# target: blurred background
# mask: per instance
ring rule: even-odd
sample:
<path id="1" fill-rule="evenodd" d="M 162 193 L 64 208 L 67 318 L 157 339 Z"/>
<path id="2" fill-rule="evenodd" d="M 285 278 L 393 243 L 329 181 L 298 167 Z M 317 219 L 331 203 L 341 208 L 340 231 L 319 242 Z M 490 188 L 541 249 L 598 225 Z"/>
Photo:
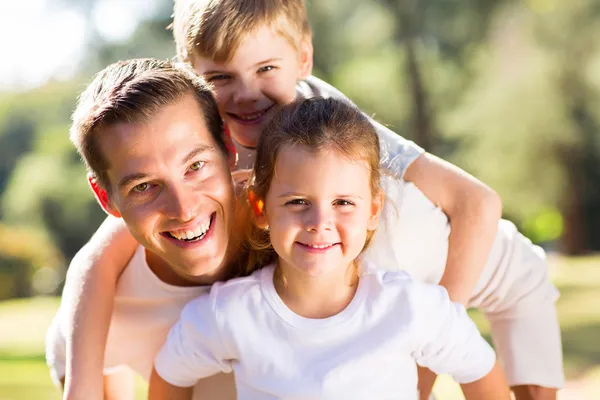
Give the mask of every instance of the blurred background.
<path id="1" fill-rule="evenodd" d="M 563 399 L 594 399 L 600 391 L 600 189 L 600 1 L 590 0 L 313 0 L 308 2 L 315 47 L 315 74 L 339 88 L 368 113 L 431 152 L 458 165 L 493 187 L 503 198 L 505 217 L 515 222 L 526 235 L 549 251 L 552 277 L 563 293 L 558 305 L 562 326 L 568 386 L 561 395 Z M 0 399 L 57 399 L 43 360 L 43 334 L 55 311 L 68 262 L 105 218 L 87 186 L 84 167 L 67 137 L 70 120 L 77 96 L 96 72 L 115 60 L 137 57 L 171 58 L 175 53 L 169 26 L 172 0 L 23 0 L 0 2 L 0 244 Z M 441 399 L 462 398 L 444 379 L 436 388 Z M 479 314 L 472 314 L 485 334 L 488 330 Z"/>

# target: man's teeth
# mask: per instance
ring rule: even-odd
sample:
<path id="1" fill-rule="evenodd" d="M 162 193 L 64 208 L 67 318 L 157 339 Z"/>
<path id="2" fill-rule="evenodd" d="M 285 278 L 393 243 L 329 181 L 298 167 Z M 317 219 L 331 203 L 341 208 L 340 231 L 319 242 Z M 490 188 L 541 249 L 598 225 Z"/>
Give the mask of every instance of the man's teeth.
<path id="1" fill-rule="evenodd" d="M 180 231 L 174 232 L 168 232 L 175 238 L 181 240 L 189 240 L 199 238 L 204 236 L 210 227 L 211 219 L 209 219 L 202 224 L 195 230 Z"/>

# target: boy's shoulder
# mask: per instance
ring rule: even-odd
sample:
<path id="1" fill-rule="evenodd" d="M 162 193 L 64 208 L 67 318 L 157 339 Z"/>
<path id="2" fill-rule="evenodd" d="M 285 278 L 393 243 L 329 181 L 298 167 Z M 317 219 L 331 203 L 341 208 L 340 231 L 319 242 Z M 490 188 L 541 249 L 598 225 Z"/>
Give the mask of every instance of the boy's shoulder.
<path id="1" fill-rule="evenodd" d="M 312 75 L 297 83 L 297 91 L 300 97 L 308 99 L 317 97 L 328 98 L 333 98 L 339 100 L 347 101 L 348 103 L 353 104 L 349 98 L 347 97 L 340 91 L 332 85 Z"/>

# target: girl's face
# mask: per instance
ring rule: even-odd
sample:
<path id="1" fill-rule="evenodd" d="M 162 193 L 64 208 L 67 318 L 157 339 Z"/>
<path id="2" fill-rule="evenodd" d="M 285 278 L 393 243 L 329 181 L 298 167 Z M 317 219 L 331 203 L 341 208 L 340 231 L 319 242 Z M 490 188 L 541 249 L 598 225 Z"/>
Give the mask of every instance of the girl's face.
<path id="1" fill-rule="evenodd" d="M 296 272 L 310 276 L 320 276 L 325 274 L 345 272 L 349 266 L 361 252 L 364 246 L 368 231 L 376 229 L 382 204 L 382 194 L 372 195 L 370 181 L 371 174 L 367 162 L 351 160 L 333 151 L 310 152 L 299 147 L 291 148 L 284 147 L 279 154 L 271 184 L 265 200 L 264 216 L 258 222 L 269 226 L 272 244 L 279 257 L 279 265 L 285 271 L 292 267 Z"/>

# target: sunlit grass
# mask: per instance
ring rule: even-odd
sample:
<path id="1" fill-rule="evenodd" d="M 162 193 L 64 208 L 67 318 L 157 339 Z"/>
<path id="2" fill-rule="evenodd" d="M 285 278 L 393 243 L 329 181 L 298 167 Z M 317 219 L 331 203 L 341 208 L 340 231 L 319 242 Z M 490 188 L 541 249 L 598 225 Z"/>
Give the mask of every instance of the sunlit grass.
<path id="1" fill-rule="evenodd" d="M 557 304 L 563 337 L 564 357 L 567 377 L 570 382 L 569 386 L 561 395 L 561 399 L 590 399 L 600 391 L 600 346 L 598 345 L 600 336 L 600 256 L 576 258 L 552 257 L 550 261 L 552 278 L 561 291 L 561 296 Z M 44 342 L 45 332 L 53 317 L 59 302 L 57 298 L 36 298 L 0 302 L 0 400 L 59 400 L 60 396 L 50 379 L 44 358 Z M 459 400 L 463 399 L 460 389 L 448 376 L 441 376 L 436 383 L 435 392 L 440 400 Z M 484 335 L 489 335 L 489 329 L 481 313 L 470 313 Z M 145 399 L 145 386 L 140 378 L 137 385 L 137 399 Z"/>

